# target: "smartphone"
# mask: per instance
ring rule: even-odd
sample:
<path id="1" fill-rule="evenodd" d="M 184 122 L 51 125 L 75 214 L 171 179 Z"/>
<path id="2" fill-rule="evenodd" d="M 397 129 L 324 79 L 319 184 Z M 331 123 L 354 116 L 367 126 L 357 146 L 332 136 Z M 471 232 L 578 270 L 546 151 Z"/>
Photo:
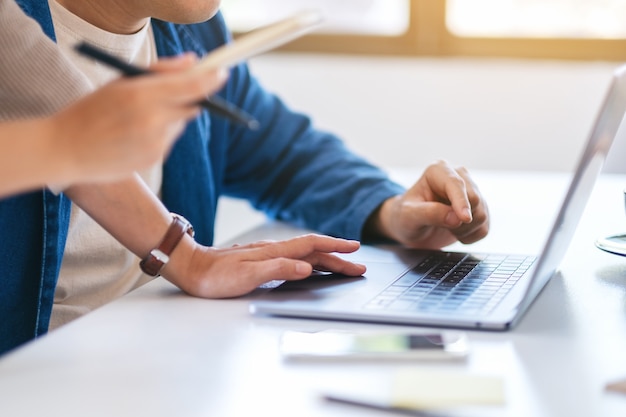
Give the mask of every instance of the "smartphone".
<path id="1" fill-rule="evenodd" d="M 457 332 L 422 334 L 414 333 L 368 333 L 350 332 L 335 330 L 326 330 L 318 332 L 308 332 L 288 331 L 283 334 L 280 341 L 280 349 L 283 356 L 288 359 L 416 359 L 427 360 L 460 359 L 465 358 L 468 353 L 468 344 L 466 334 Z"/>
<path id="2" fill-rule="evenodd" d="M 318 10 L 303 11 L 279 21 L 248 32 L 238 37 L 234 41 L 215 49 L 204 57 L 194 66 L 193 71 L 207 71 L 222 67 L 229 67 L 239 62 L 282 45 L 318 27 L 323 22 L 323 16 Z"/>

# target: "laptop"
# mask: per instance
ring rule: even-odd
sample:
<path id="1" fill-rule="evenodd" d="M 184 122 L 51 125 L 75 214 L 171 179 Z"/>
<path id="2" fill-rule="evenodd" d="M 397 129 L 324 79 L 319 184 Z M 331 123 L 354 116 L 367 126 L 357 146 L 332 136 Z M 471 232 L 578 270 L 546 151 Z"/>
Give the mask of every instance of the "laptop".
<path id="1" fill-rule="evenodd" d="M 515 325 L 556 271 L 568 247 L 612 143 L 618 132 L 626 111 L 626 65 L 615 70 L 609 88 L 557 215 L 540 254 L 533 255 L 459 252 L 403 249 L 397 245 L 379 246 L 363 245 L 358 252 L 360 260 L 365 260 L 368 269 L 364 277 L 338 277 L 331 274 L 322 274 L 300 281 L 286 282 L 250 301 L 250 311 L 256 315 L 341 320 L 380 323 L 474 329 L 508 330 Z"/>

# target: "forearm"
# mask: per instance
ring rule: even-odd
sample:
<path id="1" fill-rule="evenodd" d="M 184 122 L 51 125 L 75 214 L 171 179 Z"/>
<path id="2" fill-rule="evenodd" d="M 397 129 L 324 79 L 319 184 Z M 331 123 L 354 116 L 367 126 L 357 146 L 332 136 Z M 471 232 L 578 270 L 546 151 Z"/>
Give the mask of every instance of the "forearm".
<path id="1" fill-rule="evenodd" d="M 74 185 L 65 190 L 65 194 L 88 214 L 115 238 L 127 248 L 141 258 L 145 257 L 161 240 L 168 228 L 172 220 L 171 215 L 165 207 L 138 176 L 134 175 L 125 180 L 111 183 Z"/>
<path id="2" fill-rule="evenodd" d="M 54 145 L 54 140 L 50 134 L 51 130 L 50 119 L 40 119 L 0 123 L 0 138 L 3 150 L 0 154 L 0 196 L 5 196 L 10 194 L 44 187 L 47 184 L 55 184 L 64 183 L 74 178 L 76 175 L 67 155 L 59 148 Z"/>

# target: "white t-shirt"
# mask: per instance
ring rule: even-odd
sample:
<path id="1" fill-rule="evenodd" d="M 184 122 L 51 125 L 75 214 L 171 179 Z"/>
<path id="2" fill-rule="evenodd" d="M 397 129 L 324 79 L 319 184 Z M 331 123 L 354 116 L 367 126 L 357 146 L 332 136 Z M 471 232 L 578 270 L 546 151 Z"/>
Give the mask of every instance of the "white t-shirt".
<path id="1" fill-rule="evenodd" d="M 149 281 L 152 278 L 142 273 L 139 267 L 137 257 L 118 242 L 83 211 L 73 203 L 71 213 L 68 237 L 55 294 L 50 329 L 60 326 L 116 298 Z M 153 33 L 149 23 L 137 33 L 126 35 L 114 34 L 95 27 L 67 10 L 53 0 L 49 2 L 58 44 L 65 53 L 72 57 L 79 69 L 84 72 L 95 87 L 100 86 L 121 75 L 117 71 L 79 55 L 73 49 L 74 45 L 81 41 L 86 41 L 129 62 L 142 67 L 156 61 L 157 56 Z M 162 177 L 162 164 L 158 164 L 140 174 L 152 191 L 158 194 L 160 190 Z"/>

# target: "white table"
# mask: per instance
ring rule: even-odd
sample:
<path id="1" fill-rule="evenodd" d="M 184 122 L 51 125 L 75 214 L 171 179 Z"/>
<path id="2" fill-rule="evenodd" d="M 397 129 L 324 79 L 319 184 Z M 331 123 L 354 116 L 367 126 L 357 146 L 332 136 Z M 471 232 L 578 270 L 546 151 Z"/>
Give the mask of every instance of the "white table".
<path id="1" fill-rule="evenodd" d="M 506 406 L 481 415 L 551 417 L 626 416 L 626 396 L 605 391 L 605 384 L 626 377 L 626 259 L 597 250 L 593 244 L 596 237 L 626 231 L 622 190 L 626 187 L 626 175 L 603 176 L 597 185 L 560 271 L 549 283 L 517 327 L 507 332 L 468 332 L 472 350 L 467 361 L 456 363 L 291 363 L 283 361 L 276 346 L 284 330 L 361 329 L 376 327 L 403 330 L 396 326 L 255 317 L 247 313 L 250 296 L 231 300 L 203 300 L 186 296 L 162 278 L 0 359 L 0 416 L 128 417 L 195 416 L 384 416 L 388 413 L 321 401 L 319 393 L 345 391 L 364 393 L 388 391 L 391 376 L 399 368 L 451 369 L 503 377 L 506 389 Z M 471 248 L 478 250 L 537 251 L 563 193 L 566 178 L 561 174 L 500 172 L 480 172 L 474 175 L 489 202 L 493 220 L 491 235 Z M 271 222 L 240 237 L 239 242 L 289 236 L 301 231 Z M 410 173 L 396 172 L 399 181 L 409 182 Z"/>

